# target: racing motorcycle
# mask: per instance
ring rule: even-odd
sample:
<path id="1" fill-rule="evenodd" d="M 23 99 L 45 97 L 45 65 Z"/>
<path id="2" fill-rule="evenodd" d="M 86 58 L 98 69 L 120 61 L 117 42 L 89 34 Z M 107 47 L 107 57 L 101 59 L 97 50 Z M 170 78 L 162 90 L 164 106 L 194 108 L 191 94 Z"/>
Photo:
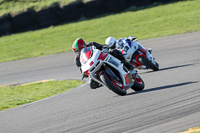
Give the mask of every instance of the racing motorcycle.
<path id="1" fill-rule="evenodd" d="M 105 53 L 93 46 L 89 46 L 89 47 L 84 48 L 81 50 L 80 57 L 80 61 L 82 65 L 81 68 L 83 73 L 102 85 L 104 85 L 115 93 L 122 96 L 127 94 L 127 89 L 131 88 L 135 91 L 142 91 L 144 88 L 144 83 L 140 76 L 136 73 L 138 72 L 134 70 L 130 73 L 127 68 L 121 63 L 122 62 L 110 54 L 109 53 Z"/>
<path id="2" fill-rule="evenodd" d="M 137 68 L 140 69 L 151 69 L 155 71 L 159 70 L 159 64 L 154 60 L 156 59 L 152 56 L 151 52 L 152 54 L 152 49 L 148 49 L 149 55 L 148 57 L 137 48 L 139 48 L 137 40 L 132 40 L 134 41 L 124 41 L 124 45 L 122 49 L 121 50 L 123 55 L 126 59 L 129 62 Z"/>

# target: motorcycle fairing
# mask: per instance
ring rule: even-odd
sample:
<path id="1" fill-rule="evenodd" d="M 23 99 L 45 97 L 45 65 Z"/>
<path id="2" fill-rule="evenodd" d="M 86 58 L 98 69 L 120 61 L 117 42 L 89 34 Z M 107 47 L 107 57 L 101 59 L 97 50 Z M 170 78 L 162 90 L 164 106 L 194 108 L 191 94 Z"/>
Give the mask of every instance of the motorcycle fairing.
<path id="1" fill-rule="evenodd" d="M 119 72 L 123 83 L 124 88 L 127 89 L 131 87 L 133 85 L 134 81 L 135 80 L 130 80 L 130 74 L 126 76 L 127 72 L 125 72 L 123 68 L 123 64 L 121 64 L 121 61 L 109 54 L 103 53 L 99 50 L 97 49 L 93 49 L 93 55 L 92 53 L 90 59 L 89 57 L 86 63 L 80 62 L 83 63 L 83 64 L 81 68 L 83 72 L 90 76 L 97 82 L 101 84 L 98 77 L 94 74 L 102 67 L 104 67 L 101 65 L 106 65 L 110 66 L 114 69 Z M 127 82 L 124 78 L 129 79 Z M 108 74 L 110 74 L 109 72 Z M 94 63 L 91 63 L 92 62 Z"/>
<path id="2" fill-rule="evenodd" d="M 122 51 L 123 56 L 125 57 L 128 62 L 131 60 L 133 53 L 136 53 L 134 52 L 138 50 L 138 45 L 137 41 L 133 41 L 129 42 L 131 41 L 126 41 L 126 43 L 125 43 L 123 48 Z"/>
<path id="3" fill-rule="evenodd" d="M 96 60 L 102 60 L 102 61 L 106 59 L 104 58 L 106 58 L 108 54 L 106 53 L 100 53 L 99 58 Z"/>
<path id="4" fill-rule="evenodd" d="M 96 49 L 94 46 L 88 46 L 90 47 L 86 47 L 81 50 L 80 57 L 80 62 L 84 64 L 90 59 L 91 56 L 92 58 L 93 50 Z"/>
<path id="5" fill-rule="evenodd" d="M 124 88 L 128 89 L 129 88 L 133 85 L 134 81 L 135 80 L 132 80 L 131 74 L 124 71 L 123 66 L 123 64 L 121 64 L 121 61 L 111 55 L 108 55 L 109 57 L 107 61 L 105 61 L 105 63 L 111 66 L 113 67 L 111 68 L 113 68 L 119 72 L 120 72 L 120 76 L 123 82 Z"/>
<path id="6" fill-rule="evenodd" d="M 125 79 L 127 85 L 132 83 L 133 81 L 130 73 L 124 75 Z"/>

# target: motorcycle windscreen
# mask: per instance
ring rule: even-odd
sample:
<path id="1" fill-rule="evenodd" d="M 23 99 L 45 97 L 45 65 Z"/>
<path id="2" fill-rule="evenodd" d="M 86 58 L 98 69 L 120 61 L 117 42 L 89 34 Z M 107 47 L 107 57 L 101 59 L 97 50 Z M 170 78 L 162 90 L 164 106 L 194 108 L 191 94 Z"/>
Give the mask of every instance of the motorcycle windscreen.
<path id="1" fill-rule="evenodd" d="M 89 46 L 90 47 L 83 48 L 81 51 L 80 56 L 80 60 L 84 65 L 92 56 L 94 47 L 93 46 Z"/>

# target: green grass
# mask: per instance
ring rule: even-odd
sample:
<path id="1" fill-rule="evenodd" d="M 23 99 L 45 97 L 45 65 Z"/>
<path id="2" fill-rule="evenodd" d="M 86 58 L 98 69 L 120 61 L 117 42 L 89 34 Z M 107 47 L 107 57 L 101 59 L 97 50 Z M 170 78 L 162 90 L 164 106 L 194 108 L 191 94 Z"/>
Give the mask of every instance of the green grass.
<path id="1" fill-rule="evenodd" d="M 180 132 L 178 133 L 200 133 L 199 129 L 200 131 L 200 127 L 193 127 L 195 128 L 191 128 L 186 131 Z"/>
<path id="2" fill-rule="evenodd" d="M 1 50 L 0 55 L 0 62 L 10 61 L 15 60 L 33 57 L 64 52 L 71 51 L 71 46 L 73 42 L 76 38 L 80 37 L 86 40 L 86 42 L 95 41 L 99 43 L 104 43 L 104 41 L 108 36 L 112 36 L 116 38 L 132 35 L 136 37 L 140 40 L 143 39 L 159 37 L 190 32 L 199 31 L 200 29 L 200 7 L 199 9 L 200 1 L 198 0 L 192 0 L 190 1 L 183 1 L 171 4 L 166 5 L 162 5 L 155 7 L 137 11 L 129 11 L 117 14 L 112 14 L 94 19 L 81 21 L 79 22 L 62 25 L 54 27 L 53 26 L 46 29 L 7 36 L 0 38 L 0 46 Z"/>
<path id="3" fill-rule="evenodd" d="M 17 86 L 11 87 L 8 86 L 4 87 L 0 87 L 0 111 L 15 107 L 21 105 L 29 103 L 35 101 L 61 93 L 67 91 L 80 85 L 84 82 L 83 81 L 73 80 L 68 80 L 66 81 L 51 81 L 43 83 L 38 83 L 21 86 Z"/>
<path id="4" fill-rule="evenodd" d="M 34 9 L 32 10 L 38 11 L 46 8 L 50 6 L 59 6 L 61 7 L 75 1 L 78 1 L 76 0 L 0 0 L 0 16 L 4 15 L 5 14 L 9 13 L 13 15 L 15 15 L 21 12 L 25 11 L 29 9 Z M 86 2 L 91 0 L 83 0 L 83 2 Z"/>
<path id="5" fill-rule="evenodd" d="M 23 11 L 25 11 L 29 8 L 30 10 L 30 8 L 36 10 L 36 11 L 40 10 L 44 8 L 46 8 L 56 3 L 62 5 L 60 6 L 65 5 L 73 1 L 76 1 L 74 0 L 0 0 L 0 16 L 4 14 L 9 13 L 14 14 L 12 15 L 19 13 Z"/>

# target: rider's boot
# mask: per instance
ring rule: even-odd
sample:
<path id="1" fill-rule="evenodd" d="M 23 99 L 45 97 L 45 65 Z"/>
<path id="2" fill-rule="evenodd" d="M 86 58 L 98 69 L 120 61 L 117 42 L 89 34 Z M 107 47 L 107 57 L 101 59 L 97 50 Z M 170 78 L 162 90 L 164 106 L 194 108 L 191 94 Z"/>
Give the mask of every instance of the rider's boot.
<path id="1" fill-rule="evenodd" d="M 147 50 L 151 55 L 152 51 L 152 48 L 148 48 Z"/>
<path id="2" fill-rule="evenodd" d="M 135 67 L 131 64 L 129 62 L 125 61 L 124 64 L 124 66 L 128 68 L 129 70 L 130 71 L 134 70 Z"/>
<path id="3" fill-rule="evenodd" d="M 124 65 L 129 69 L 130 73 L 132 76 L 133 77 L 135 77 L 137 75 L 137 71 L 133 69 L 136 68 L 128 62 L 125 62 Z"/>
<path id="4" fill-rule="evenodd" d="M 95 89 L 101 87 L 102 85 L 90 78 L 89 79 L 89 84 L 91 89 Z"/>

